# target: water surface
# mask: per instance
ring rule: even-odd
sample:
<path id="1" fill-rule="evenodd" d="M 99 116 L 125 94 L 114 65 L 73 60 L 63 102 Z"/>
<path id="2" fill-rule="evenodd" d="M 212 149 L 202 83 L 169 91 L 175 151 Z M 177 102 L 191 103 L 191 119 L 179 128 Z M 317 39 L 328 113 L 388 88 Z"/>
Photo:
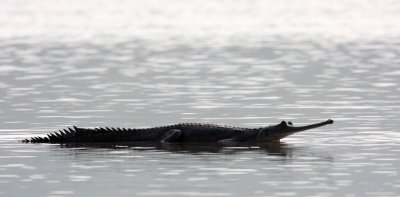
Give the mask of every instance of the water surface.
<path id="1" fill-rule="evenodd" d="M 172 4 L 161 1 L 64 1 L 21 1 L 0 3 L 0 104 L 0 196 L 19 196 L 29 194 L 33 196 L 307 196 L 400 196 L 400 133 L 398 120 L 400 116 L 400 49 L 399 4 L 395 1 L 295 1 L 213 1 L 197 2 L 177 1 Z M 318 122 L 329 118 L 335 119 L 335 124 L 291 136 L 276 144 L 221 147 L 215 144 L 193 145 L 129 144 L 93 145 L 21 144 L 18 140 L 74 125 L 82 127 L 114 126 L 119 127 L 145 127 L 187 122 L 201 122 L 247 127 L 256 127 L 279 123 L 282 119 L 291 121 L 296 125 Z"/>

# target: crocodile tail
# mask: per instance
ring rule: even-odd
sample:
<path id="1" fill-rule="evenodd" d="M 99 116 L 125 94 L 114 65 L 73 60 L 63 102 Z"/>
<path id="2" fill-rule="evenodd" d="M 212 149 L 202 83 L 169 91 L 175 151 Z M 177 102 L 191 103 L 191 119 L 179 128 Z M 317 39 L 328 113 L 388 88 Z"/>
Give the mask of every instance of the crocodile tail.
<path id="1" fill-rule="evenodd" d="M 64 129 L 64 131 L 62 130 L 60 130 L 56 132 L 48 134 L 44 137 L 34 137 L 25 139 L 20 141 L 20 142 L 25 143 L 60 143 L 67 142 L 72 138 L 76 136 L 76 133 L 79 128 L 73 126 L 73 128 L 68 128 L 68 130 Z"/>
<path id="2" fill-rule="evenodd" d="M 21 140 L 20 142 L 25 143 L 49 143 L 50 141 L 51 140 L 47 137 L 31 137 L 33 138 Z"/>

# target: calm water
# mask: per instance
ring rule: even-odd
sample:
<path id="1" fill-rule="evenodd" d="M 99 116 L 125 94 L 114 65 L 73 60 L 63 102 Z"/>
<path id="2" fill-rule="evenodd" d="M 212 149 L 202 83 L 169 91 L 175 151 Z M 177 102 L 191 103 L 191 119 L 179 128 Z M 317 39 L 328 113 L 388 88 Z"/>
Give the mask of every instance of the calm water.
<path id="1" fill-rule="evenodd" d="M 132 196 L 400 196 L 400 24 L 400 3 L 396 1 L 357 1 L 353 0 L 331 1 L 304 0 L 300 1 L 227 1 L 123 1 L 105 0 L 99 1 L 3 0 L 0 6 L 0 196 Z M 200 122 L 255 127 L 278 123 L 282 120 L 289 120 L 298 125 L 329 119 L 335 119 L 335 124 L 291 136 L 276 144 L 261 144 L 249 146 L 222 147 L 214 144 L 192 145 L 131 144 L 76 146 L 50 144 L 23 144 L 16 142 L 25 137 L 38 135 L 73 125 L 84 127 L 112 126 L 125 127 L 144 127 L 186 122 Z"/>

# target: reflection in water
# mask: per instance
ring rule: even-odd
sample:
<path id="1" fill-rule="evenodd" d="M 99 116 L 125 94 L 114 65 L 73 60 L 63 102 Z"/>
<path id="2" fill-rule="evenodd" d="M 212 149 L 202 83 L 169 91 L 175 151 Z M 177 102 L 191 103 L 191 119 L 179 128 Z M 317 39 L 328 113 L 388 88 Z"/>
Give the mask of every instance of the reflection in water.
<path id="1" fill-rule="evenodd" d="M 75 143 L 61 144 L 60 147 L 65 148 L 74 148 L 71 150 L 77 151 L 82 150 L 104 148 L 111 149 L 134 150 L 154 150 L 167 151 L 173 153 L 191 154 L 204 153 L 234 154 L 240 152 L 253 151 L 255 150 L 260 153 L 261 151 L 271 155 L 274 155 L 286 157 L 290 157 L 293 153 L 295 151 L 295 147 L 288 145 L 290 144 L 275 142 L 277 143 L 239 143 L 227 146 L 228 145 L 222 145 L 218 143 L 171 143 L 167 144 L 163 143 L 136 142 L 132 143 Z"/>
<path id="2" fill-rule="evenodd" d="M 105 143 L 101 144 L 57 144 L 32 146 L 45 152 L 41 154 L 36 154 L 38 158 L 33 159 L 35 166 L 40 165 L 44 167 L 59 166 L 65 170 L 63 177 L 58 177 L 60 172 L 47 173 L 44 178 L 48 180 L 61 182 L 67 190 L 71 187 L 70 183 L 79 182 L 82 186 L 77 186 L 71 191 L 87 192 L 83 187 L 93 181 L 97 182 L 99 186 L 104 185 L 112 187 L 116 184 L 113 179 L 124 181 L 130 192 L 137 195 L 190 194 L 203 194 L 209 192 L 211 197 L 215 194 L 232 195 L 244 195 L 256 189 L 260 192 L 280 191 L 271 189 L 268 185 L 274 184 L 282 187 L 287 184 L 292 184 L 292 180 L 288 182 L 281 178 L 282 173 L 298 174 L 293 177 L 303 174 L 303 176 L 312 176 L 323 175 L 324 171 L 331 166 L 333 161 L 332 157 L 322 151 L 282 143 L 262 144 L 236 144 L 232 146 L 223 146 L 215 144 L 172 144 L 150 143 L 126 143 L 110 144 Z M 93 191 L 96 195 L 109 194 L 109 191 Z M 242 179 L 248 177 L 247 185 L 242 185 Z M 310 185 L 315 181 L 306 181 L 300 185 Z M 211 188 L 206 192 L 202 191 L 203 187 Z M 118 194 L 123 194 L 123 191 L 111 191 Z M 313 169 L 315 173 L 309 174 L 309 169 Z M 225 190 L 233 185 L 234 189 Z M 18 171 L 18 176 L 24 178 Z M 298 180 L 294 186 L 302 181 Z"/>

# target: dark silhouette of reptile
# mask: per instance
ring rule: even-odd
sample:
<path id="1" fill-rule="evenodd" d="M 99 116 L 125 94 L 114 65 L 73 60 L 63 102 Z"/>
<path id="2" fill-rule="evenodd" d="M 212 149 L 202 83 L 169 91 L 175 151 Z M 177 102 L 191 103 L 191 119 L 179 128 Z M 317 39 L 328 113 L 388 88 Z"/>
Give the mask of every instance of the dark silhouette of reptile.
<path id="1" fill-rule="evenodd" d="M 34 137 L 30 139 L 25 139 L 20 142 L 27 143 L 99 143 L 122 142 L 159 142 L 164 143 L 187 142 L 201 143 L 208 142 L 230 143 L 239 142 L 259 142 L 278 141 L 283 138 L 298 132 L 323 126 L 328 124 L 332 124 L 333 120 L 330 119 L 323 122 L 304 126 L 296 127 L 290 122 L 283 121 L 279 124 L 267 127 L 251 128 L 247 128 L 224 126 L 212 124 L 188 123 L 184 123 L 166 126 L 140 129 L 112 128 L 83 128 L 73 127 L 49 134 L 45 137 Z"/>

